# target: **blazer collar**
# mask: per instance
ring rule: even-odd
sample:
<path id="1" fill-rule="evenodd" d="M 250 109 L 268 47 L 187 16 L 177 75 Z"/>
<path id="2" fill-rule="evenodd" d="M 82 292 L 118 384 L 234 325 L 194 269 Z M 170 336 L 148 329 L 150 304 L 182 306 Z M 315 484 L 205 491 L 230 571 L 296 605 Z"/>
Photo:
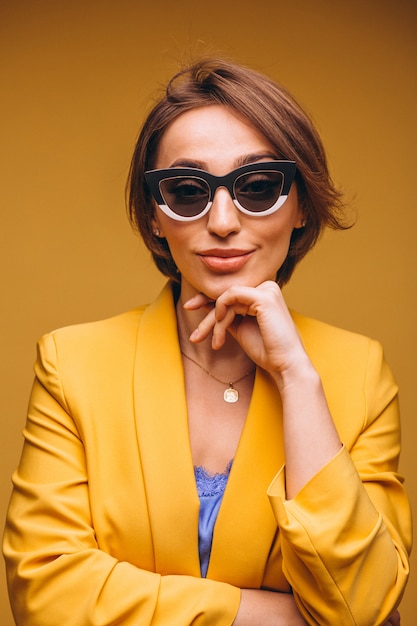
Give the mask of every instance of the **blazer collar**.
<path id="1" fill-rule="evenodd" d="M 183 371 L 171 285 L 168 283 L 156 301 L 145 310 L 139 326 L 134 381 L 134 399 L 139 449 L 148 499 L 148 511 L 153 538 L 156 571 L 162 574 L 176 574 L 200 575 L 198 551 L 198 525 L 199 501 L 195 483 L 189 436 Z M 276 530 L 276 525 L 266 493 L 269 484 L 283 463 L 282 418 L 279 394 L 265 372 L 258 370 L 247 418 L 235 458 L 215 529 L 208 577 L 226 581 L 239 586 L 260 586 L 265 565 Z"/>

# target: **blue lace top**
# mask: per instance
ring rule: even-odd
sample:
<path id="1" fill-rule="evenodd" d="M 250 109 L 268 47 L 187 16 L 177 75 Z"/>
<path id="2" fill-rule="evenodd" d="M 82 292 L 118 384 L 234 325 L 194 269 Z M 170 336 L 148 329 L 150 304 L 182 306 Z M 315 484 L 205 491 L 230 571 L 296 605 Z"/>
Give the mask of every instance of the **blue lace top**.
<path id="1" fill-rule="evenodd" d="M 200 566 L 202 577 L 206 577 L 208 568 L 211 551 L 214 528 L 232 465 L 232 461 L 230 461 L 224 473 L 217 473 L 213 475 L 209 473 L 201 466 L 194 466 L 195 477 L 200 504 L 199 521 L 199 531 L 198 536 L 199 544 Z"/>

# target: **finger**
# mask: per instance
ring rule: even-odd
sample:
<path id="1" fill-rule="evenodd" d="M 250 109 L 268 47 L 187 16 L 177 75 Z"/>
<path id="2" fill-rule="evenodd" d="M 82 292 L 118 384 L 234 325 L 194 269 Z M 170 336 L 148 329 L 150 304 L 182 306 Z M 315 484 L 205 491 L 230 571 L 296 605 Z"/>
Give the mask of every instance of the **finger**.
<path id="1" fill-rule="evenodd" d="M 392 625 L 393 626 L 400 626 L 401 621 L 400 614 L 398 610 L 396 610 L 389 618 Z"/>
<path id="2" fill-rule="evenodd" d="M 207 338 L 212 331 L 216 323 L 215 314 L 214 309 L 211 309 L 205 317 L 199 324 L 189 337 L 190 341 L 194 343 L 199 343 L 203 341 Z"/>
<path id="3" fill-rule="evenodd" d="M 257 292 L 255 288 L 238 287 L 236 288 L 232 287 L 218 298 L 216 302 L 216 318 L 219 322 L 224 318 L 230 308 L 234 309 L 235 313 L 243 316 L 248 315 L 256 315 L 255 311 L 251 310 L 256 300 Z"/>
<path id="4" fill-rule="evenodd" d="M 254 288 L 255 287 L 235 286 L 230 288 L 219 297 L 216 302 L 216 315 L 218 320 L 222 319 L 229 307 L 233 307 L 236 314 L 243 315 L 257 316 L 259 311 L 259 307 L 266 306 L 276 306 L 278 302 L 282 304 L 283 300 L 282 295 L 278 286 L 274 281 L 267 281 Z"/>
<path id="5" fill-rule="evenodd" d="M 236 301 L 236 302 L 229 305 L 226 305 L 223 303 L 216 302 L 215 308 L 216 312 L 216 322 L 222 322 L 228 315 L 230 310 L 233 310 L 235 316 L 238 315 L 244 317 L 247 315 L 255 315 L 255 313 L 251 310 L 249 305 L 247 304 Z"/>
<path id="6" fill-rule="evenodd" d="M 228 306 L 221 303 L 217 308 L 218 299 L 216 303 L 203 293 L 198 293 L 183 304 L 183 307 L 188 310 L 197 310 L 204 307 L 208 310 L 208 314 L 200 323 L 190 336 L 190 341 L 197 343 L 201 342 L 209 336 L 210 332 L 215 331 L 213 332 L 212 345 L 213 349 L 218 349 L 223 346 L 226 340 L 227 331 L 234 321 L 236 315 L 246 315 L 249 309 L 248 305 L 244 303 L 239 303 L 238 297 L 234 299 L 234 306 Z"/>
<path id="7" fill-rule="evenodd" d="M 214 303 L 209 297 L 202 293 L 198 293 L 183 304 L 183 308 L 187 310 L 196 310 L 201 308 L 210 306 L 210 309 Z"/>
<path id="8" fill-rule="evenodd" d="M 387 621 L 384 624 L 384 626 L 400 626 L 401 623 L 400 614 L 398 610 L 397 610 L 392 614 L 391 614 Z"/>
<path id="9" fill-rule="evenodd" d="M 213 328 L 212 348 L 216 350 L 220 349 L 224 344 L 226 340 L 227 332 L 230 328 L 235 320 L 236 314 L 235 310 L 231 308 L 228 308 L 223 317 L 219 322 L 216 314 L 216 322 Z"/>

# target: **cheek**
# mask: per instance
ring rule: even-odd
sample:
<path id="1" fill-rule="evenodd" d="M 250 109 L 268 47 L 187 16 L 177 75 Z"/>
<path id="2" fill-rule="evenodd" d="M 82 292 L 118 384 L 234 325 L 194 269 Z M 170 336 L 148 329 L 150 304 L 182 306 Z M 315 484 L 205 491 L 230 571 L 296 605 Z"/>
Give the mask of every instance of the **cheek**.
<path id="1" fill-rule="evenodd" d="M 278 226 L 276 223 L 272 225 L 264 231 L 264 248 L 267 260 L 278 269 L 285 260 L 288 254 L 292 235 L 294 228 L 293 223 L 286 220 Z"/>
<path id="2" fill-rule="evenodd" d="M 298 213 L 297 209 L 292 207 L 285 207 L 285 204 L 283 208 L 288 208 L 289 210 L 281 212 L 271 215 L 267 223 L 263 224 L 262 228 L 259 232 L 259 236 L 270 245 L 275 245 L 278 247 L 282 247 L 289 246 L 290 240 L 295 227 L 297 226 Z"/>
<path id="3" fill-rule="evenodd" d="M 166 215 L 158 219 L 158 222 L 161 234 L 165 238 L 175 261 L 177 257 L 185 258 L 184 257 L 190 249 L 190 242 L 193 240 L 192 225 L 174 221 L 169 219 Z"/>
<path id="4" fill-rule="evenodd" d="M 182 228 L 182 223 L 176 221 L 170 218 L 157 206 L 155 212 L 155 216 L 153 222 L 160 231 L 162 237 L 166 238 L 169 245 L 175 245 L 175 241 L 181 238 L 182 231 L 185 229 Z"/>

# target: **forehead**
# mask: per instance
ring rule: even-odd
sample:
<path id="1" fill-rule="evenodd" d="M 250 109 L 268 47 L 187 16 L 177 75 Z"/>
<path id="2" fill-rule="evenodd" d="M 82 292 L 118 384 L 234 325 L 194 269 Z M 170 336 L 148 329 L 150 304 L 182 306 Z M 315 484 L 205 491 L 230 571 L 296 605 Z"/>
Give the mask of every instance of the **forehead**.
<path id="1" fill-rule="evenodd" d="M 177 161 L 186 162 L 196 162 L 206 166 L 212 163 L 221 167 L 223 163 L 227 167 L 250 154 L 264 153 L 273 158 L 275 154 L 274 148 L 266 137 L 246 119 L 239 116 L 228 107 L 220 105 L 211 105 L 193 109 L 183 113 L 168 125 L 160 140 L 156 156 L 156 167 L 160 168 L 173 166 Z"/>

